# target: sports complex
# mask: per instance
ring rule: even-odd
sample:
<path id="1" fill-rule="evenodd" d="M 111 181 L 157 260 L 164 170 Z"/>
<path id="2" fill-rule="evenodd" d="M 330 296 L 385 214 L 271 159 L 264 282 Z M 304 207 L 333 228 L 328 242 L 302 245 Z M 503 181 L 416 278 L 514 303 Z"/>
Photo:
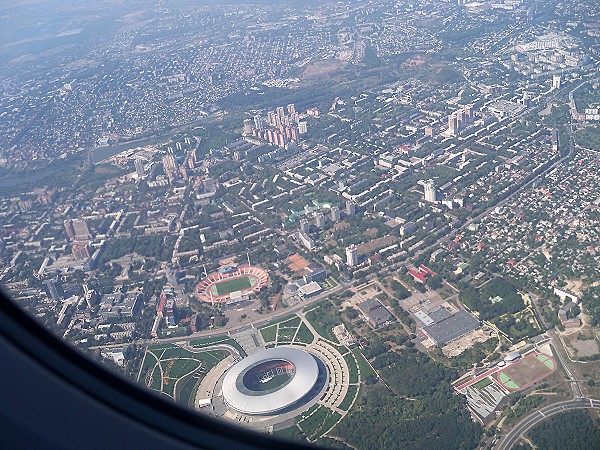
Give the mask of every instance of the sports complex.
<path id="1" fill-rule="evenodd" d="M 212 303 L 223 303 L 239 301 L 249 294 L 258 292 L 268 283 L 268 275 L 266 271 L 256 266 L 225 266 L 218 271 L 210 274 L 201 281 L 197 287 L 197 295 L 200 300 Z"/>
<path id="2" fill-rule="evenodd" d="M 262 350 L 242 360 L 229 369 L 223 378 L 222 391 L 224 400 L 228 407 L 240 413 L 250 415 L 272 415 L 290 410 L 310 400 L 320 392 L 318 380 L 325 378 L 325 365 L 314 356 L 303 349 L 289 346 L 283 346 L 274 348 Z"/>

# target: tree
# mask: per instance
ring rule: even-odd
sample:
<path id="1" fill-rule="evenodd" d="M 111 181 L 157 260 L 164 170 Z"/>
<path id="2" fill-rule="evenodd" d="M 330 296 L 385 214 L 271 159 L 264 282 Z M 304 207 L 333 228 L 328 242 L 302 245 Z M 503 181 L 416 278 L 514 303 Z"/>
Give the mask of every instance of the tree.
<path id="1" fill-rule="evenodd" d="M 433 289 L 438 289 L 442 287 L 443 285 L 442 278 L 438 275 L 437 275 L 430 277 L 427 281 L 427 285 Z"/>

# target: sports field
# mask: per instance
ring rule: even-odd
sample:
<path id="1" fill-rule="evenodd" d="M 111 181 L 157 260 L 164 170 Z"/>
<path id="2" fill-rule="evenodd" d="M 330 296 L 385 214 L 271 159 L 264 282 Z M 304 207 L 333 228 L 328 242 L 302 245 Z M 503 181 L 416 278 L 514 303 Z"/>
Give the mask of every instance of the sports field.
<path id="1" fill-rule="evenodd" d="M 198 285 L 196 289 L 197 294 L 200 300 L 212 303 L 220 303 L 241 300 L 243 296 L 234 295 L 232 299 L 231 294 L 240 292 L 244 294 L 256 293 L 262 289 L 268 282 L 269 278 L 267 272 L 259 267 L 251 266 L 240 266 L 232 272 L 229 268 L 226 272 L 220 271 L 214 272 L 206 276 Z"/>
<path id="2" fill-rule="evenodd" d="M 552 373 L 556 368 L 555 360 L 552 357 L 539 353 L 532 352 L 522 359 L 514 363 L 509 365 L 498 373 L 498 381 L 505 387 L 510 390 L 517 390 L 526 388 L 539 381 Z"/>
<path id="3" fill-rule="evenodd" d="M 240 277 L 214 284 L 211 288 L 212 294 L 216 296 L 220 296 L 247 289 L 256 286 L 257 280 L 255 277 L 248 275 Z"/>

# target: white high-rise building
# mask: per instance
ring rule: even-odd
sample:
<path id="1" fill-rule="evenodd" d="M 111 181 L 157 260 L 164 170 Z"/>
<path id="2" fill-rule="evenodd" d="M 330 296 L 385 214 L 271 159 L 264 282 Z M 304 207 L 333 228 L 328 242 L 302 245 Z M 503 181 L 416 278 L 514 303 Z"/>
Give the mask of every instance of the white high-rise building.
<path id="1" fill-rule="evenodd" d="M 307 133 L 307 122 L 303 121 L 302 121 L 298 123 L 298 129 L 300 134 L 304 134 Z"/>
<path id="2" fill-rule="evenodd" d="M 252 125 L 253 121 L 250 119 L 245 119 L 244 122 L 243 134 L 246 136 L 248 136 L 252 134 Z"/>
<path id="3" fill-rule="evenodd" d="M 448 133 L 453 136 L 457 136 L 456 135 L 458 131 L 458 120 L 457 115 L 455 113 L 448 115 Z"/>
<path id="4" fill-rule="evenodd" d="M 350 267 L 356 266 L 358 263 L 357 245 L 352 245 L 346 248 L 346 253 L 347 265 Z"/>
<path id="5" fill-rule="evenodd" d="M 263 118 L 259 115 L 255 115 L 253 119 L 255 128 L 259 130 L 263 130 L 264 126 L 263 122 Z"/>
<path id="6" fill-rule="evenodd" d="M 559 75 L 553 75 L 552 85 L 552 89 L 560 89 L 561 85 L 561 76 Z"/>
<path id="7" fill-rule="evenodd" d="M 134 162 L 136 172 L 138 179 L 142 179 L 145 175 L 145 173 L 143 161 L 141 158 L 136 158 Z"/>
<path id="8" fill-rule="evenodd" d="M 301 219 L 300 222 L 300 228 L 302 232 L 307 233 L 310 231 L 310 226 L 308 221 L 304 219 Z"/>
<path id="9" fill-rule="evenodd" d="M 435 203 L 437 195 L 436 194 L 436 190 L 435 185 L 433 180 L 430 179 L 425 181 L 424 186 L 424 197 L 425 201 L 433 203 Z"/>

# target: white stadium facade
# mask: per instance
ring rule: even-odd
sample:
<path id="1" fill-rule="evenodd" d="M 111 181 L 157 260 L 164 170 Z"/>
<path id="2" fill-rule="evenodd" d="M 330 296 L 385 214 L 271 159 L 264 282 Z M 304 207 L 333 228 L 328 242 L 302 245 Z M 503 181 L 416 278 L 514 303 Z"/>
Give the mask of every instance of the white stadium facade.
<path id="1" fill-rule="evenodd" d="M 311 399 L 323 365 L 318 363 L 317 358 L 305 350 L 296 347 L 282 346 L 275 348 L 265 349 L 251 355 L 232 366 L 224 376 L 222 388 L 223 397 L 228 407 L 240 413 L 250 415 L 272 415 L 281 413 L 291 409 Z"/>

